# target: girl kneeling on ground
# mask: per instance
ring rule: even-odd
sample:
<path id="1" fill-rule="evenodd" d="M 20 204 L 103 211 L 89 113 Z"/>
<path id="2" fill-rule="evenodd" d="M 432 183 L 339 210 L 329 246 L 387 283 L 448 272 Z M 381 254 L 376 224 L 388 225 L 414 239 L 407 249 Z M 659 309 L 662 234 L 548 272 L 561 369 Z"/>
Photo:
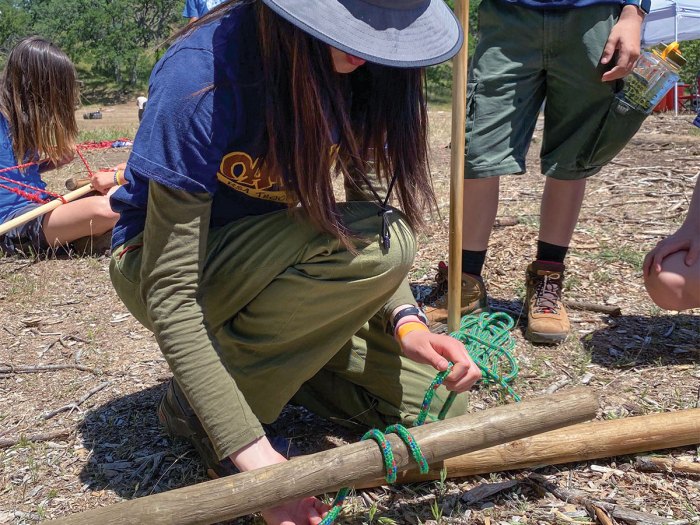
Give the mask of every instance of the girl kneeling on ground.
<path id="1" fill-rule="evenodd" d="M 152 330 L 174 376 L 158 412 L 170 432 L 190 437 L 211 470 L 224 474 L 231 462 L 242 472 L 287 460 L 271 446 L 260 423 L 272 423 L 290 401 L 341 424 L 364 427 L 413 422 L 434 374 L 455 363 L 445 383 L 449 390 L 465 393 L 481 375 L 457 340 L 428 332 L 405 279 L 416 252 L 413 228 L 422 224 L 423 211 L 434 202 L 428 171 L 426 106 L 423 94 L 424 66 L 444 61 L 457 53 L 463 38 L 459 24 L 442 0 L 265 0 L 232 2 L 187 28 L 156 66 L 151 76 L 148 102 L 126 170 L 127 185 L 113 194 L 112 204 L 122 214 L 113 235 L 112 280 L 122 300 L 138 320 Z M 313 497 L 264 511 L 268 524 L 317 524 L 328 507 Z M 334 174 L 346 183 L 347 202 L 337 203 L 333 192 Z M 465 413 L 465 396 L 458 396 L 448 415 Z M 388 206 L 378 180 L 399 203 L 402 211 Z M 433 415 L 440 411 L 440 402 L 433 402 Z"/>

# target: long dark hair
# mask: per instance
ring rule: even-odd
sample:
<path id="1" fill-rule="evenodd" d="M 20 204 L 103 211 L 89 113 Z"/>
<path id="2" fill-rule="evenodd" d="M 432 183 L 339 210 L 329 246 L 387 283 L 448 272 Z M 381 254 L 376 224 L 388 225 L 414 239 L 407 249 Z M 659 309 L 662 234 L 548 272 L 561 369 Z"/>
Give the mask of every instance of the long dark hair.
<path id="1" fill-rule="evenodd" d="M 75 68 L 67 55 L 52 43 L 39 37 L 30 37 L 22 40 L 10 51 L 4 71 L 0 76 L 0 112 L 8 121 L 15 156 L 18 162 L 46 157 L 55 163 L 73 154 L 75 142 L 78 132 L 75 114 L 78 92 Z"/>
<path id="2" fill-rule="evenodd" d="M 362 184 L 372 167 L 385 186 L 396 175 L 396 196 L 411 225 L 415 227 L 423 225 L 423 211 L 436 204 L 429 173 L 424 69 L 395 68 L 368 64 L 347 75 L 335 73 L 329 46 L 281 18 L 258 0 L 256 4 L 259 40 L 265 85 L 265 106 L 268 135 L 268 148 L 265 157 L 266 168 L 284 177 L 291 204 L 298 200 L 314 224 L 347 243 L 347 233 L 337 212 L 331 173 L 342 173 L 350 183 Z M 186 32 L 225 14 L 248 0 L 230 0 L 187 28 Z M 339 144 L 333 139 L 334 131 L 339 132 Z"/>

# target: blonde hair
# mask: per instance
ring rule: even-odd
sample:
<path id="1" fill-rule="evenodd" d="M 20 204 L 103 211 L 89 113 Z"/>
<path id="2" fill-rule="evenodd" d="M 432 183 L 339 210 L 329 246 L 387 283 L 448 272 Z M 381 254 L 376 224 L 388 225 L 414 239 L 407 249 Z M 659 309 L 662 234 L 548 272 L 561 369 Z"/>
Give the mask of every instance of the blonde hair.
<path id="1" fill-rule="evenodd" d="M 74 113 L 78 99 L 78 92 L 75 68 L 66 54 L 53 44 L 39 37 L 30 37 L 22 40 L 11 50 L 4 70 L 0 76 L 0 112 L 7 119 L 17 162 L 33 161 L 48 157 L 54 163 L 73 154 L 78 131 Z"/>

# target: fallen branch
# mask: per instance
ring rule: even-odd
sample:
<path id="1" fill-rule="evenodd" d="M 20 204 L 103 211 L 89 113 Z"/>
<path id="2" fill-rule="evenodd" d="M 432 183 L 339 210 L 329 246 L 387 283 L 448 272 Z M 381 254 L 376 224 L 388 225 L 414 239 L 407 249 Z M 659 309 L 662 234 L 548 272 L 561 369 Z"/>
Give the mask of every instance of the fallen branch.
<path id="1" fill-rule="evenodd" d="M 73 411 L 78 409 L 81 404 L 82 404 L 93 395 L 102 390 L 108 386 L 113 382 L 107 381 L 102 383 L 88 392 L 74 403 L 70 403 L 52 411 L 46 413 L 41 417 L 45 420 L 48 420 L 58 414 L 67 410 Z"/>
<path id="2" fill-rule="evenodd" d="M 700 463 L 696 463 L 672 459 L 647 456 L 641 456 L 636 458 L 634 466 L 637 470 L 649 472 L 667 472 L 700 475 Z"/>
<path id="3" fill-rule="evenodd" d="M 565 300 L 564 305 L 573 309 L 607 314 L 614 317 L 617 317 L 621 315 L 621 307 L 614 305 L 605 305 L 588 302 L 579 301 Z"/>
<path id="4" fill-rule="evenodd" d="M 5 377 L 13 374 L 34 373 L 42 373 L 68 369 L 74 369 L 91 373 L 97 375 L 101 373 L 99 370 L 82 365 L 75 363 L 77 364 L 36 365 L 38 366 L 16 366 L 8 364 L 0 364 L 0 377 Z"/>
<path id="5" fill-rule="evenodd" d="M 592 516 L 596 516 L 602 509 L 609 515 L 605 517 L 609 520 L 609 516 L 616 519 L 624 521 L 633 525 L 669 525 L 669 519 L 659 516 L 634 510 L 623 506 L 603 501 L 590 499 L 585 492 L 576 490 L 563 488 L 539 474 L 534 473 L 529 475 L 527 479 L 541 489 L 549 492 L 562 501 L 584 506 Z M 687 520 L 674 521 L 674 524 L 688 523 Z"/>
<path id="6" fill-rule="evenodd" d="M 0 448 L 5 448 L 17 445 L 22 442 L 39 442 L 52 440 L 54 439 L 67 437 L 75 432 L 80 424 L 79 423 L 69 427 L 43 433 L 29 434 L 23 434 L 14 438 L 6 438 L 0 439 Z"/>

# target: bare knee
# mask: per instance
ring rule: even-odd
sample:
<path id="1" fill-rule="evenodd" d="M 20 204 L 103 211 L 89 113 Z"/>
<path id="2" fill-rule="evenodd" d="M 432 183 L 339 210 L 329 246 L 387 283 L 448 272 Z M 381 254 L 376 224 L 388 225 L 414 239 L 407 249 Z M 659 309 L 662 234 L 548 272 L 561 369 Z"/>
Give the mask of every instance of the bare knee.
<path id="1" fill-rule="evenodd" d="M 677 311 L 700 307 L 700 262 L 688 267 L 685 262 L 686 251 L 681 251 L 670 255 L 663 260 L 661 272 L 657 273 L 652 271 L 644 280 L 648 294 L 655 304 L 664 309 Z"/>

